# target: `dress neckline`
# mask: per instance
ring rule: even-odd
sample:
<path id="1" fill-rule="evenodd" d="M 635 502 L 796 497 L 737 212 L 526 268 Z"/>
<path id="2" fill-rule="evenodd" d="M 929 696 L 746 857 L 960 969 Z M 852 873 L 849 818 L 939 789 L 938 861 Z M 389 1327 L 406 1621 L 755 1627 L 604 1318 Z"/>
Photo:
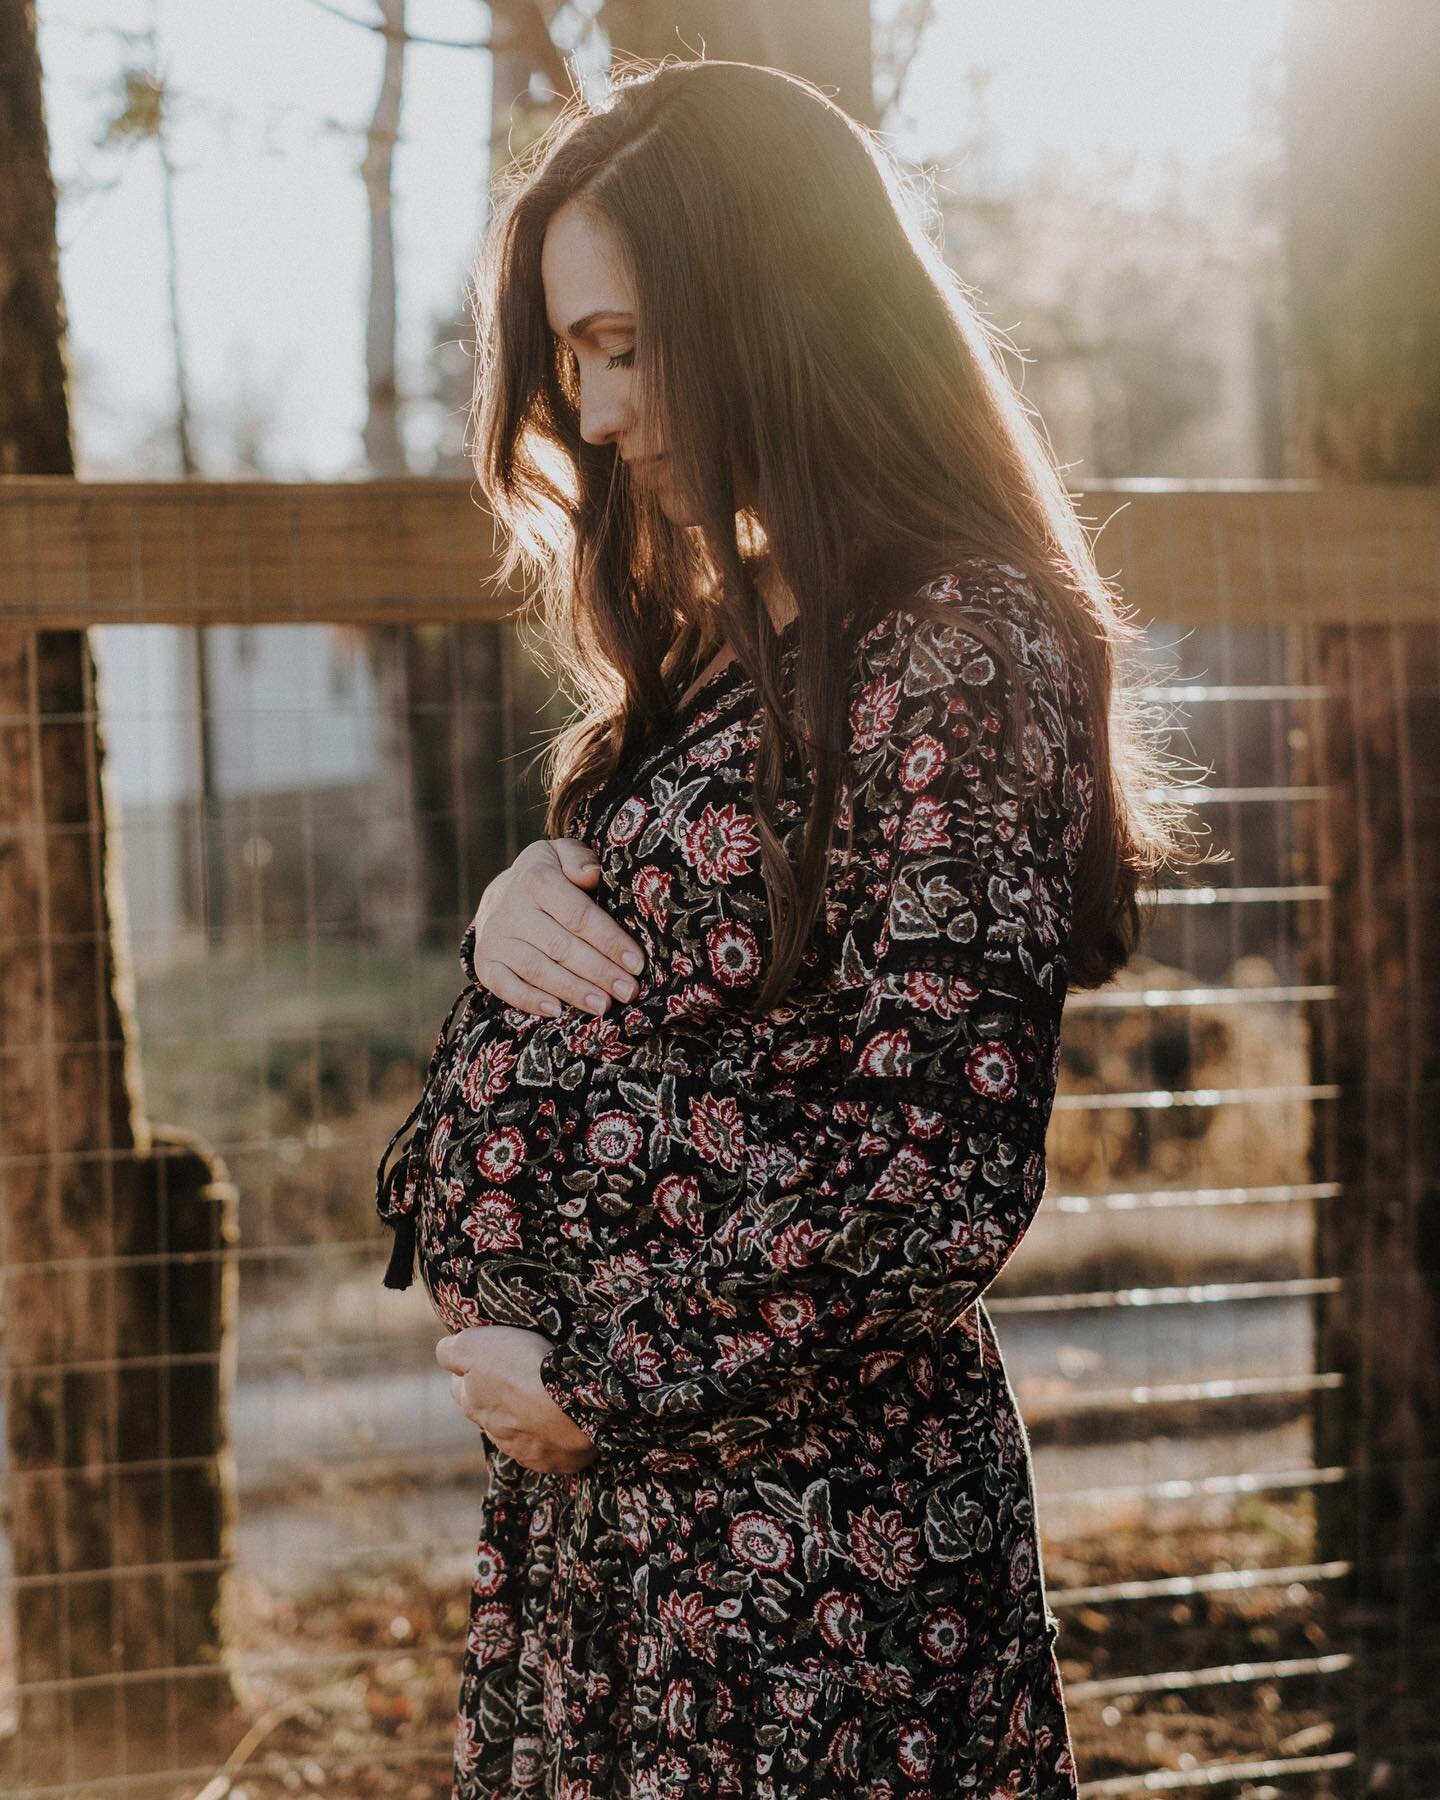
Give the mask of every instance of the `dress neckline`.
<path id="1" fill-rule="evenodd" d="M 718 688 L 722 690 L 728 685 L 727 678 L 732 678 L 737 670 L 749 678 L 738 656 L 732 653 L 731 658 L 685 697 L 678 697 L 676 703 L 676 719 L 687 719 L 698 704 Z M 782 643 L 787 643 L 799 619 L 798 611 L 775 634 Z"/>

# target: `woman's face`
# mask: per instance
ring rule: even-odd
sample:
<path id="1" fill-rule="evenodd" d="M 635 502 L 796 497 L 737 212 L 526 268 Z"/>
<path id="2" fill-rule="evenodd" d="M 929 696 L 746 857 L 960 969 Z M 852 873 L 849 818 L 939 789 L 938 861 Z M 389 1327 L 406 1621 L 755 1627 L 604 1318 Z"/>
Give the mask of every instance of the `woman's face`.
<path id="1" fill-rule="evenodd" d="M 583 439 L 594 445 L 612 444 L 628 466 L 631 479 L 652 489 L 659 506 L 678 523 L 682 523 L 663 444 L 654 442 L 636 411 L 633 385 L 636 321 L 634 297 L 609 230 L 570 201 L 553 215 L 542 246 L 541 271 L 550 330 L 574 352 L 580 385 L 580 428 Z"/>

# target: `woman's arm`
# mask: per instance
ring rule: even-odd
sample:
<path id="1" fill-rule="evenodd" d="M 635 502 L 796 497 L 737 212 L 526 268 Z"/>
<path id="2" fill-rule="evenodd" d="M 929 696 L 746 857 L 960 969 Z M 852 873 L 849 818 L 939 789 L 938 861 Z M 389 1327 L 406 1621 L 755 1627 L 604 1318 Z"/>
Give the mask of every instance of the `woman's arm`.
<path id="1" fill-rule="evenodd" d="M 855 850 L 877 877 L 853 912 L 840 966 L 863 992 L 837 1091 L 817 1111 L 815 1154 L 780 1191 L 754 1192 L 685 1263 L 618 1307 L 582 1310 L 540 1368 L 548 1393 L 602 1449 L 646 1441 L 744 1406 L 776 1381 L 861 1357 L 869 1346 L 932 1343 L 985 1291 L 1021 1241 L 1044 1191 L 1044 1138 L 1054 1094 L 1073 855 L 1083 832 L 1088 776 L 1073 760 L 1062 663 L 1032 595 L 1003 629 L 1025 668 L 1033 718 L 1025 743 L 1039 780 L 1022 803 L 1018 762 L 1002 755 L 1009 686 L 997 658 L 959 622 L 919 623 L 902 610 L 865 638 L 865 678 L 851 709 Z"/>

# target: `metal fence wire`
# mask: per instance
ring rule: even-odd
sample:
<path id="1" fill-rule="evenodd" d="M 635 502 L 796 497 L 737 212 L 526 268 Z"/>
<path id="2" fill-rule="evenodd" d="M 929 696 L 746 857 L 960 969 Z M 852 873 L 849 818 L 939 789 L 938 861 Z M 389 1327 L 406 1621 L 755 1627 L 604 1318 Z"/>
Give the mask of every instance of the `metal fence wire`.
<path id="1" fill-rule="evenodd" d="M 96 484 L 0 480 L 0 1233 L 4 1512 L 0 1543 L 0 1791 L 27 1798 L 444 1794 L 485 1460 L 433 1362 L 436 1323 L 422 1287 L 383 1293 L 373 1170 L 458 982 L 457 946 L 485 882 L 544 828 L 538 751 L 565 713 L 538 639 L 487 582 L 468 482 Z M 1433 491 L 1119 482 L 1081 496 L 1082 517 L 1109 519 L 1097 553 L 1145 620 L 1156 702 L 1207 779 L 1196 800 L 1218 849 L 1206 886 L 1162 888 L 1141 954 L 1106 990 L 1069 996 L 1041 1214 L 987 1299 L 1032 1445 L 1047 1579 L 1084 1799 L 1206 1789 L 1243 1797 L 1440 1793 L 1435 1724 L 1440 1384 L 1436 1149 L 1436 773 L 1440 718 L 1440 510 Z"/>

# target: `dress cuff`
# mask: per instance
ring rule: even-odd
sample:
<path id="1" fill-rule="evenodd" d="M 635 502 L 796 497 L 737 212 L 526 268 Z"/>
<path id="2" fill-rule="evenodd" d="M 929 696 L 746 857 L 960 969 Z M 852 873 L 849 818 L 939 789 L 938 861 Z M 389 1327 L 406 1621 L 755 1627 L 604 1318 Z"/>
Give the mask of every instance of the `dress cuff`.
<path id="1" fill-rule="evenodd" d="M 591 1440 L 602 1454 L 612 1447 L 613 1440 L 622 1435 L 616 1414 L 605 1402 L 592 1372 L 570 1344 L 555 1343 L 540 1364 L 540 1378 L 551 1398 Z"/>

